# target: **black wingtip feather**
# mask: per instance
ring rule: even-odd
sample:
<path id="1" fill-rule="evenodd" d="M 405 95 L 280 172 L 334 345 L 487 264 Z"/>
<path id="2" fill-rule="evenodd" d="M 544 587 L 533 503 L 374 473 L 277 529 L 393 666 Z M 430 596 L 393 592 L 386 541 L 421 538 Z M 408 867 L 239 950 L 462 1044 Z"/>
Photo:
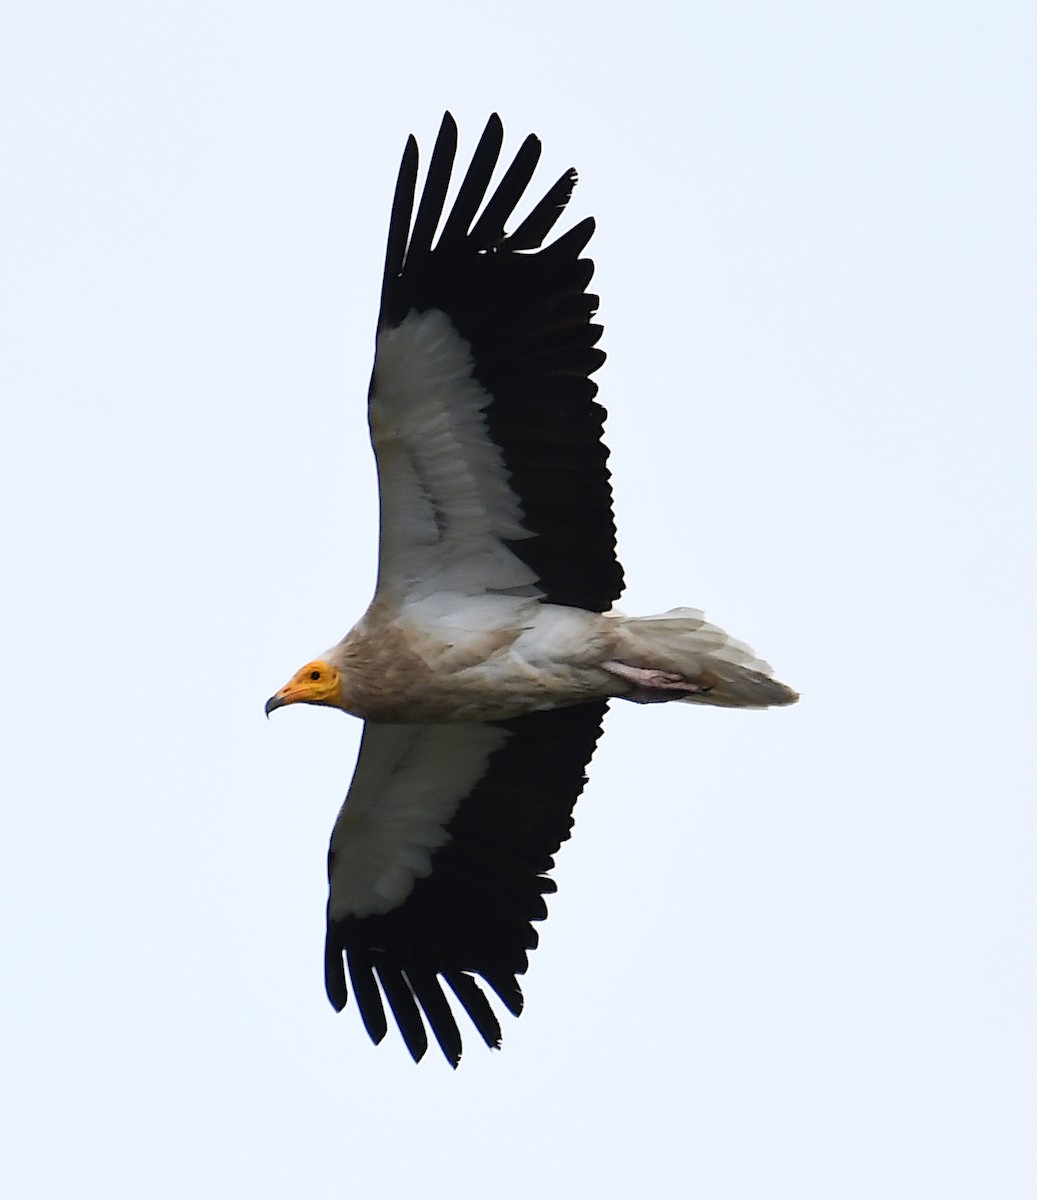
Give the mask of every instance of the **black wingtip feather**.
<path id="1" fill-rule="evenodd" d="M 591 217 L 587 217 L 561 235 L 542 252 L 549 259 L 567 260 L 576 259 L 578 272 L 575 278 L 580 290 L 589 282 L 593 275 L 593 261 L 579 259 L 579 255 L 587 246 L 595 230 L 595 220 Z"/>
<path id="2" fill-rule="evenodd" d="M 485 995 L 470 974 L 460 971 L 452 970 L 443 972 L 445 979 L 486 1044 L 491 1049 L 499 1049 L 502 1041 L 502 1031 L 498 1020 Z"/>
<path id="3" fill-rule="evenodd" d="M 348 1001 L 348 990 L 346 985 L 344 961 L 341 944 L 332 934 L 333 925 L 329 922 L 325 943 L 325 983 L 328 999 L 336 1012 L 342 1012 Z"/>
<path id="4" fill-rule="evenodd" d="M 427 1034 L 414 996 L 403 972 L 397 964 L 379 958 L 375 960 L 375 971 L 398 1027 L 410 1054 L 415 1062 L 421 1061 L 427 1049 Z"/>
<path id="5" fill-rule="evenodd" d="M 514 976 L 506 974 L 484 973 L 483 977 L 510 1013 L 516 1017 L 520 1016 L 524 1005 L 524 998 L 519 983 Z"/>
<path id="6" fill-rule="evenodd" d="M 374 968 L 366 946 L 356 945 L 350 948 L 347 958 L 351 985 L 364 1025 L 373 1043 L 378 1044 L 383 1040 L 387 1031 L 387 1023 L 380 993 L 374 975 Z"/>
<path id="7" fill-rule="evenodd" d="M 426 180 L 411 234 L 405 266 L 413 259 L 418 260 L 431 252 L 432 244 L 442 213 L 450 181 L 457 145 L 457 128 L 451 114 L 445 113 L 434 147 Z"/>
<path id="8" fill-rule="evenodd" d="M 571 168 L 561 176 L 520 225 L 506 240 L 505 245 L 511 251 L 525 251 L 537 249 L 557 222 L 565 208 L 577 182 L 577 171 Z"/>
<path id="9" fill-rule="evenodd" d="M 391 291 L 404 268 L 409 231 L 416 188 L 419 155 L 417 141 L 412 134 L 407 141 L 399 169 L 391 213 L 381 292 L 380 309 L 384 311 L 389 301 Z"/>

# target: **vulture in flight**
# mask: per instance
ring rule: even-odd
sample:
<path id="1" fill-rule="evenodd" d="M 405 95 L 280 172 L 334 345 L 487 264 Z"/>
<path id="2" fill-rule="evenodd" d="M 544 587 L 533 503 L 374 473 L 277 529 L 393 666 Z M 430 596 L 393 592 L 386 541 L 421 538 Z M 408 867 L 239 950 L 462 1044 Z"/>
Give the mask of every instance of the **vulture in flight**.
<path id="1" fill-rule="evenodd" d="M 367 611 L 341 642 L 305 666 L 267 702 L 266 712 L 298 702 L 336 707 L 365 721 L 359 759 L 330 841 L 325 972 L 328 999 L 341 1011 L 351 991 L 368 1034 L 377 1044 L 387 1032 L 387 1008 L 414 1060 L 423 1058 L 430 1030 L 451 1065 L 460 1061 L 462 1009 L 488 1047 L 500 1046 L 501 1028 L 485 987 L 515 1016 L 523 1006 L 519 981 L 539 940 L 532 924 L 545 918 L 554 856 L 569 830 L 609 699 L 763 708 L 797 700 L 753 653 L 688 607 L 634 619 L 612 609 L 622 589 L 600 408 L 591 376 L 603 363 L 590 259 L 581 257 L 595 226 L 589 217 L 544 245 L 570 198 L 577 172 L 567 170 L 516 224 L 513 216 L 534 174 L 542 146 L 530 134 L 491 191 L 504 136 L 499 117 L 491 116 L 449 210 L 444 212 L 458 138 L 450 114 L 443 118 L 415 214 L 419 149 L 411 136 L 403 155 L 391 211 L 368 410 L 380 495 L 380 539 L 376 591 Z"/>

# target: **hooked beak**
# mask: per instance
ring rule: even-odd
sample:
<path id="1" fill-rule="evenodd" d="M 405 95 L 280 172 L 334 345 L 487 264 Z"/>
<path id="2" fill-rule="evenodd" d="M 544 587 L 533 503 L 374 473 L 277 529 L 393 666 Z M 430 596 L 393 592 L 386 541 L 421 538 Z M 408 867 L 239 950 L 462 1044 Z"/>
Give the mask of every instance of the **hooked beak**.
<path id="1" fill-rule="evenodd" d="M 305 690 L 294 679 L 285 685 L 266 702 L 264 711 L 268 719 L 274 710 L 307 698 Z"/>

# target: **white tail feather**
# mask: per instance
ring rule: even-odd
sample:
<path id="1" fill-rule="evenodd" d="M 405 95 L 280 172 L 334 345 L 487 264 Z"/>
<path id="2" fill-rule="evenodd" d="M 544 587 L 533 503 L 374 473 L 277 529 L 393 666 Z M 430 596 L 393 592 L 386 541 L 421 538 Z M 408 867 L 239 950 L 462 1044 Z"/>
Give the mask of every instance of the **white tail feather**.
<path id="1" fill-rule="evenodd" d="M 798 698 L 797 693 L 775 679 L 768 663 L 756 657 L 748 645 L 731 637 L 718 627 L 708 622 L 701 611 L 690 608 L 676 608 L 660 614 L 623 620 L 618 647 L 620 661 L 633 667 L 676 674 L 691 684 L 699 684 L 703 690 L 682 692 L 671 697 L 685 702 L 733 707 L 764 707 L 794 703 Z M 667 699 L 664 691 L 655 698 Z"/>

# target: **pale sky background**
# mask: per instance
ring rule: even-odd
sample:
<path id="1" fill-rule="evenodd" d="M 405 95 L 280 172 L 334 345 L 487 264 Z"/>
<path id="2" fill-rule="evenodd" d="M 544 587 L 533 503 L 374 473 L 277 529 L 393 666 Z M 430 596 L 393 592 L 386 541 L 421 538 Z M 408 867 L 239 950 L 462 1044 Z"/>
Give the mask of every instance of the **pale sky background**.
<path id="1" fill-rule="evenodd" d="M 0 1131 L 5 1195 L 21 1197 L 673 1197 L 713 1200 L 910 1200 L 1037 1195 L 1034 640 L 1037 7 L 1030 2 L 621 4 L 69 3 L 7 0 L 0 15 L 0 328 L 3 688 L 0 694 Z M 304 707 L 263 720 L 263 702 L 299 665 L 342 635 L 367 603 L 373 581 L 377 503 L 364 412 L 387 218 L 399 156 L 412 130 L 427 153 L 447 106 L 469 153 L 490 110 L 503 114 L 509 151 L 531 130 L 546 144 L 538 186 L 579 167 L 570 221 L 591 213 L 608 362 L 600 375 L 631 612 L 691 604 L 759 650 L 804 697 L 798 708 L 764 714 L 614 706 L 556 876 L 560 887 L 499 1055 L 471 1038 L 456 1074 L 434 1050 L 415 1068 L 395 1033 L 372 1048 L 353 1005 L 336 1017 L 321 982 L 326 841 L 353 768 L 360 723 Z"/>

